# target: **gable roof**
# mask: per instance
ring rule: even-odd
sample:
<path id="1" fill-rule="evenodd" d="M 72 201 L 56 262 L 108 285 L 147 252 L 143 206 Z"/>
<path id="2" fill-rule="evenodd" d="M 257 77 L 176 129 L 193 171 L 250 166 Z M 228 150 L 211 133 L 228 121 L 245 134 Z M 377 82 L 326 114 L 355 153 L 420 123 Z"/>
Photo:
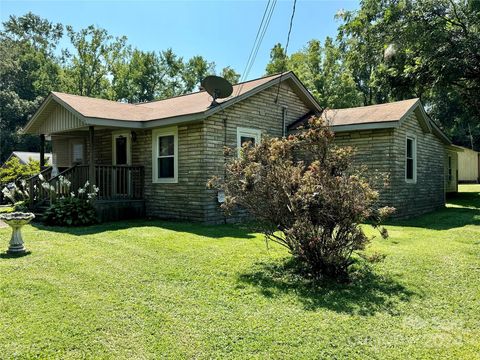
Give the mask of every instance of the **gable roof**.
<path id="1" fill-rule="evenodd" d="M 420 100 L 416 98 L 407 100 L 375 105 L 341 109 L 328 109 L 323 114 L 327 121 L 329 121 L 332 126 L 340 126 L 357 124 L 376 123 L 399 121 L 404 117 L 404 115 Z"/>
<path id="2" fill-rule="evenodd" d="M 233 86 L 233 91 L 231 97 L 216 100 L 219 105 L 211 107 L 212 97 L 205 91 L 200 91 L 189 94 L 156 101 L 134 104 L 130 104 L 57 92 L 51 92 L 24 128 L 24 133 L 34 133 L 37 127 L 36 123 L 43 120 L 49 112 L 47 108 L 53 102 L 60 104 L 69 110 L 87 126 L 107 126 L 141 128 L 146 128 L 202 119 L 228 107 L 282 81 L 288 81 L 299 97 L 313 110 L 317 113 L 321 113 L 321 107 L 292 71 L 282 74 L 278 74 L 240 83 Z"/>
<path id="3" fill-rule="evenodd" d="M 30 160 L 31 159 L 36 161 L 40 161 L 40 153 L 38 152 L 29 152 L 17 151 L 13 151 L 11 155 L 9 156 L 5 162 L 9 161 L 12 157 L 17 157 L 22 164 L 27 164 Z M 45 153 L 44 155 L 46 160 L 50 159 L 52 158 L 52 154 L 50 153 Z"/>
<path id="4" fill-rule="evenodd" d="M 414 113 L 419 121 L 420 125 L 425 132 L 430 132 L 434 134 L 447 144 L 452 143 L 449 139 L 437 125 L 430 118 L 426 113 L 420 99 L 415 98 L 406 100 L 374 105 L 340 109 L 326 109 L 321 116 L 331 127 L 333 131 L 338 132 L 366 130 L 392 128 L 398 127 L 410 114 Z M 290 125 L 290 129 L 294 129 L 306 124 L 308 120 L 298 121 Z"/>

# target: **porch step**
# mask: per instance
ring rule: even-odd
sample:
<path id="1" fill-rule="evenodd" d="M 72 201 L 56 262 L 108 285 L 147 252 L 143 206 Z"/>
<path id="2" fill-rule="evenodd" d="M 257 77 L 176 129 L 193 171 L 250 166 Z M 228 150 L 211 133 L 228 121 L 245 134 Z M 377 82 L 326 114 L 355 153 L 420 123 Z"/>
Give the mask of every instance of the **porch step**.
<path id="1" fill-rule="evenodd" d="M 39 220 L 41 220 L 43 217 L 45 212 L 48 208 L 50 206 L 44 205 L 40 206 L 38 206 L 33 210 L 33 214 L 34 214 L 36 219 Z"/>

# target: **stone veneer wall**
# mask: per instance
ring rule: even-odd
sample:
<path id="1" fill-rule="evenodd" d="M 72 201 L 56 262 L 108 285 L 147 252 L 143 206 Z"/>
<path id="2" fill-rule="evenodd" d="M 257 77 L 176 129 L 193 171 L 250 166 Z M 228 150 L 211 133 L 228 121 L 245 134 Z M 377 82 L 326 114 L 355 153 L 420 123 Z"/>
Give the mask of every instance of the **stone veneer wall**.
<path id="1" fill-rule="evenodd" d="M 382 206 L 392 206 L 396 208 L 394 218 L 405 218 L 415 216 L 441 208 L 445 203 L 444 163 L 445 159 L 445 149 L 443 144 L 434 134 L 424 132 L 419 123 L 415 114 L 410 114 L 399 128 L 379 130 L 350 132 L 346 133 L 342 132 L 337 133 L 335 137 L 336 144 L 340 146 L 354 146 L 356 150 L 355 163 L 368 166 L 370 176 L 376 176 L 380 174 L 387 174 L 389 180 L 386 187 L 381 180 L 374 181 L 374 188 L 380 192 L 380 202 Z M 417 183 L 407 183 L 405 179 L 405 151 L 407 134 L 415 136 L 417 140 Z"/>
<path id="2" fill-rule="evenodd" d="M 218 113 L 206 119 L 204 123 L 203 134 L 205 140 L 204 145 L 204 184 L 211 177 L 215 175 L 223 177 L 224 173 L 224 147 L 237 148 L 237 127 L 260 129 L 263 135 L 278 137 L 282 136 L 282 105 L 288 106 L 285 118 L 286 127 L 310 111 L 287 83 L 282 83 L 280 88 L 278 105 L 274 102 L 278 90 L 278 86 L 271 87 L 249 98 L 230 107 L 223 112 Z M 216 196 L 216 190 L 204 190 L 203 202 L 204 221 L 208 223 L 235 222 L 244 215 L 238 212 L 230 218 L 226 218 L 220 209 Z M 237 153 L 233 152 L 233 157 Z"/>
<path id="3" fill-rule="evenodd" d="M 392 169 L 392 188 L 395 194 L 394 198 L 393 206 L 398 209 L 396 217 L 412 217 L 444 207 L 445 201 L 444 165 L 445 153 L 445 147 L 438 137 L 431 133 L 423 131 L 415 115 L 411 114 L 404 122 L 401 127 L 394 129 L 394 165 Z M 417 183 L 406 183 L 405 178 L 405 144 L 407 135 L 414 135 L 417 140 Z"/>
<path id="4" fill-rule="evenodd" d="M 379 130 L 372 130 L 349 132 L 337 132 L 335 135 L 335 144 L 338 146 L 348 146 L 353 147 L 355 152 L 354 159 L 354 163 L 358 166 L 367 166 L 368 170 L 367 173 L 373 186 L 379 193 L 379 198 L 381 206 L 392 206 L 395 193 L 390 185 L 392 171 L 394 150 L 393 129 L 383 129 Z"/>

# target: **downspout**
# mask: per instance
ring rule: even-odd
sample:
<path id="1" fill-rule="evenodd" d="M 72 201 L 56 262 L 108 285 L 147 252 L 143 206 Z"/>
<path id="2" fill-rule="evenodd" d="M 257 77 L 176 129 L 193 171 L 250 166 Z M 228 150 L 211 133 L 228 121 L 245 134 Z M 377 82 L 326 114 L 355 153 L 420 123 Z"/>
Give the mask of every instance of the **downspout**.
<path id="1" fill-rule="evenodd" d="M 286 138 L 286 115 L 288 107 L 289 106 L 283 105 L 282 106 L 282 137 Z"/>

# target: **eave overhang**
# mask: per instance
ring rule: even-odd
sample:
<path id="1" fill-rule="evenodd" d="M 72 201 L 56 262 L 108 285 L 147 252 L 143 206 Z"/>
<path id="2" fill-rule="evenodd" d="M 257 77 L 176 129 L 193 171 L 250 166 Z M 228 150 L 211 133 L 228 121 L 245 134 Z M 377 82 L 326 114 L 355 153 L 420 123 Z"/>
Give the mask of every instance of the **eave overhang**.
<path id="1" fill-rule="evenodd" d="M 315 114 L 320 114 L 322 109 L 316 100 L 300 81 L 292 71 L 285 74 L 256 87 L 245 93 L 228 100 L 219 103 L 217 106 L 209 108 L 202 112 L 192 113 L 179 116 L 158 119 L 134 120 L 122 120 L 106 118 L 91 117 L 85 116 L 72 107 L 54 94 L 50 93 L 36 112 L 24 128 L 22 133 L 37 134 L 35 125 L 41 116 L 46 107 L 54 101 L 67 109 L 80 119 L 85 127 L 90 126 L 97 126 L 117 128 L 146 129 L 185 123 L 200 121 L 219 112 L 272 86 L 278 85 L 280 81 L 289 81 L 294 91 L 312 110 Z M 79 127 L 70 129 L 73 130 L 79 129 Z"/>

